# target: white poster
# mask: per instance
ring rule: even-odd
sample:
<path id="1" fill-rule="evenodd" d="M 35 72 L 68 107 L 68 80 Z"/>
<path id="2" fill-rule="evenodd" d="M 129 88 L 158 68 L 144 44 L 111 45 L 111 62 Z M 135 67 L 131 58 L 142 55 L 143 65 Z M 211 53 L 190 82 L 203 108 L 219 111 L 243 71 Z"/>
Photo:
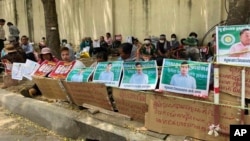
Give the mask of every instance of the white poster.
<path id="1" fill-rule="evenodd" d="M 40 64 L 39 64 L 36 62 L 32 61 L 28 59 L 27 59 L 25 64 L 23 65 L 22 70 L 23 77 L 28 78 L 26 79 L 32 80 L 32 77 L 31 77 L 35 71 L 39 68 Z"/>
<path id="2" fill-rule="evenodd" d="M 22 80 L 23 76 L 22 70 L 22 66 L 26 63 L 15 63 L 14 61 L 12 68 L 12 79 L 21 80 Z"/>

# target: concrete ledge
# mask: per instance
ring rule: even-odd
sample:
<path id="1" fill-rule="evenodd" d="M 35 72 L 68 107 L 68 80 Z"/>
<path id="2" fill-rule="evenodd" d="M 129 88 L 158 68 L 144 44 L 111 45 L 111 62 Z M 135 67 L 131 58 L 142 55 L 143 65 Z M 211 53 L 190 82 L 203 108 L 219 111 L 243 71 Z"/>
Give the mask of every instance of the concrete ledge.
<path id="1" fill-rule="evenodd" d="M 133 141 L 161 141 L 165 139 L 161 138 L 158 138 L 142 133 L 134 131 L 124 127 L 105 122 L 92 117 L 88 112 L 78 112 L 59 107 L 50 103 L 45 102 L 24 97 L 18 94 L 16 94 L 0 89 L 0 104 L 5 108 L 14 113 L 21 115 L 34 122 L 55 132 L 63 136 L 73 138 L 75 139 L 80 138 L 85 138 L 96 139 L 102 141 L 128 141 L 126 140 Z"/>

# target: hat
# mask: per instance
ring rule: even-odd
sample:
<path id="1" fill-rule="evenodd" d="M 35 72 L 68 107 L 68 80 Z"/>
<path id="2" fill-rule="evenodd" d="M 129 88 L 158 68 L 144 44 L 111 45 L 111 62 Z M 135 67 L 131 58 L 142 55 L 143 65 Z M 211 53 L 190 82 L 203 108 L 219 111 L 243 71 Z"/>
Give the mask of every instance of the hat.
<path id="1" fill-rule="evenodd" d="M 4 50 L 8 53 L 15 52 L 17 51 L 14 46 L 13 44 L 7 44 L 4 49 L 6 49 Z"/>
<path id="2" fill-rule="evenodd" d="M 50 48 L 46 47 L 42 48 L 40 55 L 41 54 L 51 54 L 51 52 Z"/>
<path id="3" fill-rule="evenodd" d="M 182 42 L 185 44 L 191 46 L 197 46 L 197 44 L 198 44 L 196 39 L 191 37 L 188 37 L 187 39 Z"/>

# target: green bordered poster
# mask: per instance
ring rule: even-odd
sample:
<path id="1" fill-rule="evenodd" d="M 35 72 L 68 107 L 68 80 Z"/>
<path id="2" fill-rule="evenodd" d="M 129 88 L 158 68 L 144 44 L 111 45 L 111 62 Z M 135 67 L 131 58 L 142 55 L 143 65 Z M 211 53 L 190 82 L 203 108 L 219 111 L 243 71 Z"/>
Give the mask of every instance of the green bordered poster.
<path id="1" fill-rule="evenodd" d="M 80 68 L 72 69 L 67 76 L 66 81 L 71 82 L 88 82 L 89 78 L 90 77 L 94 70 L 94 68 L 90 67 L 88 68 Z"/>
<path id="2" fill-rule="evenodd" d="M 221 64 L 225 64 L 239 66 L 250 66 L 250 25 L 231 25 L 229 26 L 220 26 L 216 27 L 216 32 L 217 36 L 216 41 L 217 39 L 217 62 Z"/>
<path id="3" fill-rule="evenodd" d="M 93 82 L 104 83 L 105 83 L 106 86 L 118 87 L 119 85 L 121 75 L 122 71 L 122 61 L 115 61 L 111 62 L 100 62 L 98 63 L 94 72 L 94 75 Z"/>
<path id="4" fill-rule="evenodd" d="M 124 62 L 123 67 L 123 77 L 121 83 L 120 88 L 138 90 L 150 90 L 155 89 L 157 83 L 158 77 L 158 71 L 156 61 L 140 61 L 138 62 Z"/>
<path id="5" fill-rule="evenodd" d="M 159 88 L 165 91 L 173 92 L 182 94 L 186 94 L 204 97 L 208 96 L 209 82 L 210 79 L 211 65 L 210 63 L 206 63 L 193 61 L 180 60 L 170 59 L 164 59 Z"/>

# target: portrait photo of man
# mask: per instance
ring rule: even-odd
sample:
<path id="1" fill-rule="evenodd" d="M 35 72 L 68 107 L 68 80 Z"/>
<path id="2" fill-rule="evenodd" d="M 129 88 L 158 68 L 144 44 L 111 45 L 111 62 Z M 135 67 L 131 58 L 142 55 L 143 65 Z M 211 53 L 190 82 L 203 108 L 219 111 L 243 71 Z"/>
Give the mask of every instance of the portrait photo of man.
<path id="1" fill-rule="evenodd" d="M 71 81 L 72 82 L 83 82 L 83 76 L 84 70 L 80 70 L 79 72 L 73 75 L 72 74 Z"/>
<path id="2" fill-rule="evenodd" d="M 107 64 L 106 69 L 105 71 L 102 71 L 98 79 L 98 80 L 109 81 L 114 81 L 114 74 L 111 70 L 112 66 L 112 63 L 111 62 Z"/>
<path id="3" fill-rule="evenodd" d="M 135 65 L 136 69 L 136 73 L 132 75 L 132 77 L 130 79 L 129 83 L 132 84 L 148 84 L 148 75 L 143 73 L 143 71 L 142 64 L 140 62 L 136 62 Z"/>
<path id="4" fill-rule="evenodd" d="M 240 42 L 236 43 L 232 45 L 229 51 L 229 57 L 250 57 L 250 29 L 246 28 L 240 31 Z"/>
<path id="5" fill-rule="evenodd" d="M 185 61 L 181 63 L 180 68 L 180 73 L 178 74 L 174 74 L 171 79 L 170 84 L 171 85 L 181 87 L 192 89 L 196 89 L 196 79 L 188 74 L 189 72 L 189 65 L 187 61 Z"/>

